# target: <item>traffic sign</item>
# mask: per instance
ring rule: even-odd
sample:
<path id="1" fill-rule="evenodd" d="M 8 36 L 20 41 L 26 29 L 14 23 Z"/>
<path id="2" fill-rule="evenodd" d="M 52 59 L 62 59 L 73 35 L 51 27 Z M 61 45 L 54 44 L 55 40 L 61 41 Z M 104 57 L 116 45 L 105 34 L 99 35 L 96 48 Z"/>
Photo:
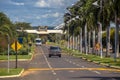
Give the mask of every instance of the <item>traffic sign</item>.
<path id="1" fill-rule="evenodd" d="M 22 44 L 23 44 L 23 37 L 19 37 L 18 40 L 19 43 Z"/>
<path id="2" fill-rule="evenodd" d="M 11 46 L 14 51 L 16 51 L 20 49 L 22 47 L 20 43 L 18 42 L 14 42 Z"/>

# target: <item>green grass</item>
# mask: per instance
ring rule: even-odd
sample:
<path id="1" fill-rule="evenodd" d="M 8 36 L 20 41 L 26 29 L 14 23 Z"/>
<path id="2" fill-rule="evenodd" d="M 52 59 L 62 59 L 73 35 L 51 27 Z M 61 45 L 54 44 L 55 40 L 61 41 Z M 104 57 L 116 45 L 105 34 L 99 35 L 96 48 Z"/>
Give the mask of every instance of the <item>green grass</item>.
<path id="1" fill-rule="evenodd" d="M 33 55 L 18 55 L 18 59 L 30 59 L 32 56 Z M 7 60 L 8 58 L 8 56 L 6 55 L 0 55 L 0 60 Z M 11 60 L 15 60 L 16 59 L 16 55 L 10 55 L 9 58 Z"/>
<path id="2" fill-rule="evenodd" d="M 12 69 L 9 70 L 9 74 L 8 71 L 8 69 L 2 68 L 0 68 L 0 76 L 7 76 L 14 75 L 18 75 L 23 69 L 22 68 Z"/>

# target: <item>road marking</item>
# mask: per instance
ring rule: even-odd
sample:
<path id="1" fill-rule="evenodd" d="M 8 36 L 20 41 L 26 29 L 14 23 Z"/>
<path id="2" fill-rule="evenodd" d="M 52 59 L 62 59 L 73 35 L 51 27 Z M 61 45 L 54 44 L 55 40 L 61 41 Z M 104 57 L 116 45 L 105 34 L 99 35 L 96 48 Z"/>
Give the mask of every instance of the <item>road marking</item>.
<path id="1" fill-rule="evenodd" d="M 59 80 L 59 78 L 55 79 L 58 80 Z"/>
<path id="2" fill-rule="evenodd" d="M 74 72 L 76 72 L 72 70 L 68 71 L 72 73 Z"/>
<path id="3" fill-rule="evenodd" d="M 53 75 L 56 75 L 55 71 L 54 73 L 53 71 Z"/>
<path id="4" fill-rule="evenodd" d="M 49 68 L 52 69 L 52 67 L 48 61 L 47 57 L 43 54 L 43 50 L 41 48 L 42 52 L 43 57 L 44 55 L 45 60 L 47 63 Z"/>
<path id="5" fill-rule="evenodd" d="M 76 64 L 76 66 L 81 66 L 78 64 Z"/>
<path id="6" fill-rule="evenodd" d="M 98 74 L 102 74 L 101 73 L 97 71 L 92 71 Z"/>
<path id="7" fill-rule="evenodd" d="M 73 64 L 76 64 L 74 61 Z"/>
<path id="8" fill-rule="evenodd" d="M 82 68 L 85 68 L 85 66 L 82 66 Z"/>
<path id="9" fill-rule="evenodd" d="M 41 48 L 42 52 L 43 57 L 44 55 L 45 60 L 47 63 L 50 70 L 52 71 L 53 75 L 57 75 L 56 74 L 54 70 L 50 64 L 46 56 L 45 55 L 44 53 L 43 55 L 43 50 Z"/>
<path id="10" fill-rule="evenodd" d="M 72 61 L 69 61 L 69 63 L 72 63 Z"/>
<path id="11" fill-rule="evenodd" d="M 27 70 L 33 70 L 31 71 L 38 70 L 43 71 L 54 70 L 52 71 L 59 70 L 85 70 L 98 71 L 107 71 L 116 72 L 120 72 L 120 70 L 118 69 L 105 68 L 31 68 Z"/>

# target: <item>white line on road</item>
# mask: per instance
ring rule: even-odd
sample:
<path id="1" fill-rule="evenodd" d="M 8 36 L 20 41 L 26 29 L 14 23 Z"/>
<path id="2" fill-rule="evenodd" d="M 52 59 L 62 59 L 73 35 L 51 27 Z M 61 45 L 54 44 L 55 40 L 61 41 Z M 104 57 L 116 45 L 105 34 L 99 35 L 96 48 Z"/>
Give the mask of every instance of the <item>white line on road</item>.
<path id="1" fill-rule="evenodd" d="M 59 78 L 55 79 L 58 80 L 59 80 Z"/>
<path id="2" fill-rule="evenodd" d="M 43 52 L 42 48 L 41 51 L 42 49 L 42 53 L 48 65 L 48 66 L 52 71 L 53 75 L 57 75 L 56 74 L 54 70 L 51 69 L 53 69 L 49 62 L 47 58 Z"/>
<path id="3" fill-rule="evenodd" d="M 52 67 L 48 61 L 47 57 L 43 54 L 43 50 L 41 48 L 42 52 L 43 56 L 44 56 L 45 60 L 47 63 L 49 68 L 52 69 Z"/>
<path id="4" fill-rule="evenodd" d="M 72 63 L 72 61 L 69 61 L 69 63 Z"/>
<path id="5" fill-rule="evenodd" d="M 53 71 L 53 75 L 56 75 L 55 71 L 54 73 Z"/>
<path id="6" fill-rule="evenodd" d="M 92 71 L 98 74 L 102 74 L 101 73 L 97 71 Z"/>
<path id="7" fill-rule="evenodd" d="M 48 60 L 44 53 L 43 54 L 43 50 L 41 48 L 42 52 L 42 53 L 47 63 L 49 68 L 52 69 L 53 69 Z M 53 75 L 57 75 L 57 73 L 53 70 L 52 71 Z M 58 80 L 59 80 L 59 78 L 55 79 Z"/>
<path id="8" fill-rule="evenodd" d="M 76 64 L 74 61 L 73 64 Z"/>
<path id="9" fill-rule="evenodd" d="M 85 68 L 85 66 L 82 66 L 82 68 Z"/>
<path id="10" fill-rule="evenodd" d="M 81 66 L 78 64 L 76 64 L 76 66 Z"/>

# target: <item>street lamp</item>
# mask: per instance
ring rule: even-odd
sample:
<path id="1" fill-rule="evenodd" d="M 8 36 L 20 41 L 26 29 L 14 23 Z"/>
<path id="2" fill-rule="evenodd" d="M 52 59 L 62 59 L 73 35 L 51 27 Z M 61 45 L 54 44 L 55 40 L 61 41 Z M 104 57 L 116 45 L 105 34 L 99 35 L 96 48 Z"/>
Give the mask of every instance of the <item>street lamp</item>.
<path id="1" fill-rule="evenodd" d="M 103 57 L 102 44 L 102 25 L 99 21 L 98 23 L 99 25 L 100 37 L 99 35 L 100 39 L 99 38 L 100 45 L 100 55 L 102 59 Z M 100 0 L 100 5 L 97 4 L 97 1 L 92 4 L 98 7 L 100 7 L 100 11 L 102 12 L 103 5 L 102 7 L 103 0 Z"/>

